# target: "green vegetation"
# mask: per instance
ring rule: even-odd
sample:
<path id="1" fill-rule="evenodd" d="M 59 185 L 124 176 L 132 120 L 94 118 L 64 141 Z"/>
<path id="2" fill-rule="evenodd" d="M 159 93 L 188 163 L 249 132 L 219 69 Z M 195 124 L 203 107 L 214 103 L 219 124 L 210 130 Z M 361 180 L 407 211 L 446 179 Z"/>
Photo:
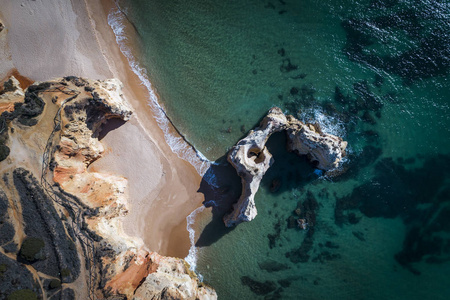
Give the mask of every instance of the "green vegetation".
<path id="1" fill-rule="evenodd" d="M 10 152 L 10 151 L 9 147 L 5 146 L 7 145 L 1 144 L 0 145 L 0 161 L 2 161 L 7 158 Z"/>
<path id="2" fill-rule="evenodd" d="M 66 277 L 70 275 L 71 273 L 69 269 L 65 268 L 61 270 L 61 273 L 62 277 Z"/>
<path id="3" fill-rule="evenodd" d="M 57 279 L 54 279 L 50 281 L 49 286 L 50 289 L 55 289 L 61 287 L 61 281 Z"/>
<path id="4" fill-rule="evenodd" d="M 0 276 L 1 276 L 7 271 L 8 267 L 6 264 L 0 264 Z"/>
<path id="5" fill-rule="evenodd" d="M 38 298 L 36 294 L 36 293 L 29 289 L 24 289 L 20 290 L 17 290 L 8 295 L 6 299 L 9 300 L 37 300 Z"/>
<path id="6" fill-rule="evenodd" d="M 45 244 L 43 240 L 39 238 L 32 237 L 28 237 L 23 243 L 19 252 L 18 256 L 22 259 L 31 263 L 39 259 L 36 255 L 44 248 Z"/>

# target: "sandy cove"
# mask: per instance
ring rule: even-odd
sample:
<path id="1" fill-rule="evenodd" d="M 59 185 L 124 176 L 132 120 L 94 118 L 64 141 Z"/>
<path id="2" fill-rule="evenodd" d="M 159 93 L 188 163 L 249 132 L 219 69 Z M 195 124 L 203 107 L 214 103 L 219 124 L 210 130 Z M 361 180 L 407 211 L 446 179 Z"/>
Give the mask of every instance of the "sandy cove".
<path id="1" fill-rule="evenodd" d="M 131 69 L 116 43 L 115 36 L 107 22 L 108 14 L 114 6 L 114 2 L 97 0 L 83 1 L 31 1 L 21 2 L 0 0 L 1 16 L 8 30 L 8 42 L 11 55 L 10 61 L 2 59 L 1 65 L 5 68 L 14 67 L 24 76 L 37 81 L 71 75 L 86 77 L 95 79 L 118 78 L 124 83 L 124 95 L 131 104 L 134 110 L 133 118 L 125 124 L 108 124 L 107 133 L 101 141 L 106 149 L 104 156 L 92 164 L 89 169 L 120 175 L 128 179 L 129 213 L 124 219 L 124 228 L 126 233 L 137 238 L 141 238 L 149 249 L 164 255 L 184 257 L 188 254 L 189 240 L 186 228 L 186 216 L 202 203 L 204 196 L 196 192 L 201 180 L 194 167 L 174 154 L 165 141 L 163 131 L 158 127 L 148 103 L 148 92 Z"/>

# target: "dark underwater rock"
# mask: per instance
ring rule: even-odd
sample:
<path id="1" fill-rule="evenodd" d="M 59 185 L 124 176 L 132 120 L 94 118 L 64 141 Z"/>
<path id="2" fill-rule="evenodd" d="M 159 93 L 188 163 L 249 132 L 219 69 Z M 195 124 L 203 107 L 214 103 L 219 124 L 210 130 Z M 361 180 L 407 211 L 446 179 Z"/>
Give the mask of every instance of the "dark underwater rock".
<path id="1" fill-rule="evenodd" d="M 377 73 L 376 75 L 375 73 L 374 83 L 373 81 L 374 86 L 379 87 L 381 87 L 384 82 L 384 78 L 380 75 Z"/>
<path id="2" fill-rule="evenodd" d="M 282 65 L 280 67 L 280 71 L 284 73 L 287 73 L 298 69 L 298 66 L 291 63 L 291 60 L 288 58 L 286 58 L 282 60 Z"/>
<path id="3" fill-rule="evenodd" d="M 281 279 L 279 280 L 278 281 L 279 285 L 284 288 L 286 288 L 290 286 L 292 282 L 291 280 L 287 279 Z"/>
<path id="4" fill-rule="evenodd" d="M 297 222 L 297 218 L 296 218 L 293 216 L 289 216 L 288 221 L 287 219 L 288 223 L 287 227 L 290 229 L 298 227 Z"/>
<path id="5" fill-rule="evenodd" d="M 309 252 L 313 247 L 314 242 L 313 241 L 311 234 L 308 232 L 307 236 L 304 239 L 300 247 L 296 249 L 294 249 L 286 253 L 286 257 L 290 259 L 292 263 L 303 263 L 308 262 L 310 257 Z"/>
<path id="6" fill-rule="evenodd" d="M 388 10 L 389 12 L 370 19 L 363 19 L 351 18 L 344 20 L 341 24 L 345 31 L 347 40 L 343 50 L 350 60 L 369 65 L 371 67 L 401 76 L 406 84 L 410 84 L 416 81 L 427 78 L 448 75 L 450 70 L 450 50 L 449 27 L 448 22 L 443 21 L 442 12 L 434 14 L 424 13 L 425 9 L 420 5 L 415 5 L 408 9 L 400 8 Z M 401 53 L 374 54 L 374 52 L 366 51 L 367 47 L 379 42 L 379 30 L 389 31 L 394 35 L 398 32 L 405 32 L 409 41 L 410 46 Z M 387 7 L 397 6 L 397 1 L 377 1 L 370 4 L 368 8 Z M 424 22 L 431 28 L 424 30 Z"/>
<path id="7" fill-rule="evenodd" d="M 267 236 L 269 240 L 269 248 L 271 249 L 275 247 L 275 243 L 280 239 L 281 231 L 281 220 L 279 220 L 274 226 L 275 233 L 271 234 L 268 234 Z"/>
<path id="8" fill-rule="evenodd" d="M 330 251 L 323 251 L 311 260 L 313 261 L 311 262 L 316 262 L 325 263 L 326 261 L 330 261 L 342 258 L 340 254 L 332 253 L 328 252 Z"/>
<path id="9" fill-rule="evenodd" d="M 258 263 L 260 269 L 264 270 L 270 273 L 275 272 L 277 272 L 288 269 L 289 268 L 288 265 L 281 263 L 278 262 L 274 260 L 270 260 L 266 261 Z"/>
<path id="10" fill-rule="evenodd" d="M 248 276 L 242 276 L 241 279 L 242 284 L 243 284 L 249 287 L 252 292 L 257 295 L 265 295 L 270 293 L 276 290 L 277 286 L 274 281 L 269 281 L 261 282 L 253 279 Z"/>
<path id="11" fill-rule="evenodd" d="M 338 249 L 339 247 L 340 246 L 335 243 L 331 241 L 325 241 L 327 242 L 323 245 L 326 247 L 332 249 Z"/>
<path id="12" fill-rule="evenodd" d="M 366 241 L 365 237 L 364 239 L 364 234 L 362 232 L 358 231 L 353 231 L 352 233 L 358 240 L 362 241 Z"/>
<path id="13" fill-rule="evenodd" d="M 295 79 L 303 79 L 308 75 L 305 73 L 300 73 L 299 75 L 293 76 L 290 78 Z"/>
<path id="14" fill-rule="evenodd" d="M 385 158 L 376 163 L 374 170 L 374 176 L 367 182 L 356 187 L 350 195 L 336 199 L 335 218 L 336 224 L 353 223 L 351 213 L 345 214 L 348 210 L 360 210 L 366 217 L 389 218 L 401 217 L 407 229 L 402 248 L 395 256 L 397 262 L 415 274 L 421 273 L 413 264 L 424 260 L 439 263 L 450 261 L 450 239 L 447 235 L 450 231 L 450 210 L 449 206 L 450 200 L 450 156 L 444 155 L 426 156 L 421 157 L 422 163 L 419 167 L 408 169 L 403 165 L 411 165 L 404 159 L 394 161 L 392 158 Z M 366 241 L 362 232 L 355 231 L 354 236 L 360 240 Z"/>
<path id="15" fill-rule="evenodd" d="M 299 89 L 296 87 L 292 87 L 290 91 L 290 94 L 293 95 L 293 96 L 298 94 L 299 93 Z"/>
<path id="16" fill-rule="evenodd" d="M 362 120 L 367 123 L 373 125 L 377 124 L 376 123 L 375 119 L 371 115 L 368 111 L 365 111 L 362 117 Z"/>

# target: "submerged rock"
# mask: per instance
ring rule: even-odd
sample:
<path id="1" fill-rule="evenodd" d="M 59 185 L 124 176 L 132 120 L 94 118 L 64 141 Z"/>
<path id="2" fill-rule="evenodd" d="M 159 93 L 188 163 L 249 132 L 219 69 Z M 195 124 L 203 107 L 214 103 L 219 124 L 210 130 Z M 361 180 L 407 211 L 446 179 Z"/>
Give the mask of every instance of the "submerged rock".
<path id="1" fill-rule="evenodd" d="M 289 269 L 288 265 L 286 264 L 284 264 L 274 260 L 267 260 L 269 261 L 259 262 L 258 264 L 260 269 L 264 270 L 270 273 L 284 270 Z"/>
<path id="2" fill-rule="evenodd" d="M 241 282 L 245 285 L 247 285 L 254 294 L 259 295 L 265 295 L 270 293 L 276 290 L 276 286 L 275 282 L 271 281 L 269 281 L 261 282 L 253 279 L 248 276 L 242 276 L 241 278 Z"/>
<path id="3" fill-rule="evenodd" d="M 228 155 L 228 160 L 236 170 L 242 181 L 242 193 L 232 212 L 224 217 L 224 222 L 227 227 L 231 227 L 243 222 L 250 221 L 256 217 L 257 213 L 254 197 L 259 188 L 262 178 L 274 161 L 271 154 L 265 145 L 272 134 L 277 132 L 286 131 L 288 138 L 288 149 L 300 155 L 307 155 L 311 162 L 315 164 L 317 168 L 326 171 L 330 174 L 334 170 L 338 168 L 345 154 L 345 150 L 347 143 L 340 138 L 333 135 L 322 132 L 317 124 L 306 124 L 289 115 L 284 115 L 280 108 L 274 107 L 269 112 L 256 129 L 250 131 L 248 135 L 237 143 L 231 150 Z"/>

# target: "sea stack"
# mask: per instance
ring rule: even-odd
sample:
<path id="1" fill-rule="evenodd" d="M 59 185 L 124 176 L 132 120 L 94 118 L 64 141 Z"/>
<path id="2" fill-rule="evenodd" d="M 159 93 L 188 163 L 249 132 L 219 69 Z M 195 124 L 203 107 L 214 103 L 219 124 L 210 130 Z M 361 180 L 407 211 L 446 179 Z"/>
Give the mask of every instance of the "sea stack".
<path id="1" fill-rule="evenodd" d="M 261 180 L 268 169 L 274 163 L 274 159 L 265 145 L 270 136 L 274 133 L 284 131 L 286 132 L 288 138 L 287 145 L 289 151 L 293 151 L 299 155 L 306 155 L 315 166 L 330 175 L 339 167 L 345 154 L 347 143 L 339 137 L 323 132 L 318 124 L 305 124 L 294 117 L 290 115 L 286 116 L 279 107 L 273 107 L 268 113 L 261 122 L 259 126 L 249 132 L 247 136 L 239 141 L 230 151 L 228 155 L 228 160 L 236 170 L 242 181 L 242 192 L 240 197 L 236 204 L 234 204 L 232 212 L 224 217 L 224 222 L 227 227 L 231 227 L 241 223 L 253 220 L 257 214 L 254 197 L 259 188 Z"/>

